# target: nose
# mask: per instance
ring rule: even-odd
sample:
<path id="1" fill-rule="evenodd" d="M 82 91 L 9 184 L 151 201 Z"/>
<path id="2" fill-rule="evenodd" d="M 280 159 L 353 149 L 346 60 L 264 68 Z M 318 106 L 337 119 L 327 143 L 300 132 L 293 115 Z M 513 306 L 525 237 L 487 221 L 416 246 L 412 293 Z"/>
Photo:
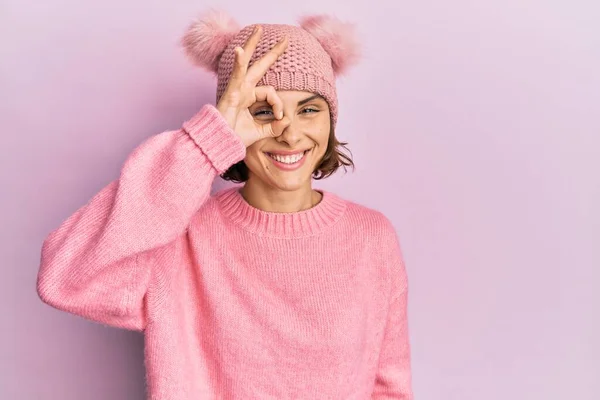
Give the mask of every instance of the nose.
<path id="1" fill-rule="evenodd" d="M 298 130 L 293 121 L 289 119 L 289 117 L 285 116 L 278 122 L 283 125 L 281 125 L 280 129 L 283 129 L 282 134 L 274 138 L 280 143 L 286 143 L 290 147 L 294 147 L 302 139 L 302 135 L 299 129 Z"/>

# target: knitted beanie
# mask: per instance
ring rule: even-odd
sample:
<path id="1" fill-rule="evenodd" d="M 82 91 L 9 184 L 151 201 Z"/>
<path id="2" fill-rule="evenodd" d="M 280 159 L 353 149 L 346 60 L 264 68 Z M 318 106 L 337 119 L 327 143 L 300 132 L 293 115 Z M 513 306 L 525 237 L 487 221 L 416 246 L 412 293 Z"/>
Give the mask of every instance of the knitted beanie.
<path id="1" fill-rule="evenodd" d="M 295 90 L 311 92 L 321 95 L 329 104 L 332 127 L 337 123 L 338 107 L 335 79 L 357 62 L 359 55 L 359 47 L 354 36 L 354 25 L 342 22 L 332 16 L 318 15 L 301 17 L 299 26 L 278 24 L 260 24 L 264 29 L 250 61 L 250 65 L 267 53 L 284 35 L 288 37 L 288 45 L 285 51 L 263 76 L 258 85 L 271 85 L 277 90 Z M 217 90 L 216 99 L 218 103 L 226 88 L 234 67 L 235 56 L 234 47 L 243 46 L 257 24 L 249 25 L 241 29 L 234 20 L 222 12 L 209 10 L 190 25 L 182 40 L 185 51 L 194 63 L 217 75 Z"/>

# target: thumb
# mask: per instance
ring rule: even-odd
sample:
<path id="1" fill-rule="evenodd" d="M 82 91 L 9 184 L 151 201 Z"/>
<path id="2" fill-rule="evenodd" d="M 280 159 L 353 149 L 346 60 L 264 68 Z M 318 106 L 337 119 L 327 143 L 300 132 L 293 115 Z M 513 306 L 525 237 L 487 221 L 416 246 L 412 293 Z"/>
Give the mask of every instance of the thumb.
<path id="1" fill-rule="evenodd" d="M 267 123 L 262 125 L 261 124 L 260 129 L 262 138 L 275 137 L 279 136 L 274 129 L 273 124 L 271 123 Z"/>
<path id="2" fill-rule="evenodd" d="M 268 123 L 261 126 L 262 132 L 263 137 L 277 137 L 281 135 L 285 129 L 289 124 L 288 118 L 284 116 L 281 120 L 274 120 Z"/>

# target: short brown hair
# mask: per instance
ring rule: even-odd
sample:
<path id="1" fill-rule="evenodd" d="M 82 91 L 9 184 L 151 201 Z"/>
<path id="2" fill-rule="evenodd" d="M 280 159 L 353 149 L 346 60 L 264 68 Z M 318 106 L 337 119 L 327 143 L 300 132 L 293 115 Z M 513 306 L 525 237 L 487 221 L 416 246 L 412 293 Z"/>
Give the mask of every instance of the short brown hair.
<path id="1" fill-rule="evenodd" d="M 338 141 L 332 128 L 329 136 L 327 149 L 321 161 L 313 173 L 313 178 L 317 180 L 323 179 L 329 177 L 341 167 L 346 171 L 348 167 L 355 168 L 351 155 L 351 151 L 346 147 L 348 143 Z M 240 183 L 246 182 L 249 178 L 249 169 L 243 160 L 232 166 L 220 176 L 225 180 Z"/>

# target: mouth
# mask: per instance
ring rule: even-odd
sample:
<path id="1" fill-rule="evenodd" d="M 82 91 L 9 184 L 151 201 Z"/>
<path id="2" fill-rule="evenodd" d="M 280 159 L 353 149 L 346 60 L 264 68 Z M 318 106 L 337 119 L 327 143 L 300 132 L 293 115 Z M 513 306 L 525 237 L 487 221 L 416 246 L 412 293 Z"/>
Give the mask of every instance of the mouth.
<path id="1" fill-rule="evenodd" d="M 307 153 L 311 150 L 307 150 L 291 153 L 275 153 L 264 152 L 274 165 L 281 169 L 286 170 L 293 170 L 298 168 L 302 166 L 306 158 Z"/>

